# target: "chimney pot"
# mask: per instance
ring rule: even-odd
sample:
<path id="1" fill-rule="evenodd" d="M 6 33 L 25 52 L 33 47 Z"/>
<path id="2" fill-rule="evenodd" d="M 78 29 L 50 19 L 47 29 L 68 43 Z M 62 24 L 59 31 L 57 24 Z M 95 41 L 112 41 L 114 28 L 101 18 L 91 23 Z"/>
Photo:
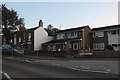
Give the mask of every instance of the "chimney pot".
<path id="1" fill-rule="evenodd" d="M 43 27 L 43 23 L 41 19 L 39 22 L 39 27 Z"/>

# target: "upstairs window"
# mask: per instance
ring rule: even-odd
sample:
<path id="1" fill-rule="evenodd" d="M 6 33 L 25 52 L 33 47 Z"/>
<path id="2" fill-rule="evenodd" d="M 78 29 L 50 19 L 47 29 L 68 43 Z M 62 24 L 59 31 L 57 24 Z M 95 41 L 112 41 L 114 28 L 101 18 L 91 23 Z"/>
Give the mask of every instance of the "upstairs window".
<path id="1" fill-rule="evenodd" d="M 31 33 L 29 33 L 28 36 L 28 41 L 32 40 L 31 39 Z"/>
<path id="2" fill-rule="evenodd" d="M 120 30 L 117 30 L 117 33 L 120 34 Z"/>
<path id="3" fill-rule="evenodd" d="M 76 38 L 77 36 L 77 32 L 71 32 L 73 33 L 69 33 L 67 34 L 68 38 Z"/>
<path id="4" fill-rule="evenodd" d="M 116 34 L 116 30 L 112 30 L 111 33 L 112 34 Z"/>
<path id="5" fill-rule="evenodd" d="M 120 30 L 110 30 L 112 31 L 108 31 L 108 35 L 111 35 L 120 34 Z"/>
<path id="6" fill-rule="evenodd" d="M 64 39 L 65 38 L 65 34 L 57 34 L 57 39 Z"/>
<path id="7" fill-rule="evenodd" d="M 100 37 L 104 37 L 104 32 L 97 32 L 93 33 L 93 38 Z"/>
<path id="8" fill-rule="evenodd" d="M 120 44 L 118 44 L 118 47 L 120 47 Z"/>

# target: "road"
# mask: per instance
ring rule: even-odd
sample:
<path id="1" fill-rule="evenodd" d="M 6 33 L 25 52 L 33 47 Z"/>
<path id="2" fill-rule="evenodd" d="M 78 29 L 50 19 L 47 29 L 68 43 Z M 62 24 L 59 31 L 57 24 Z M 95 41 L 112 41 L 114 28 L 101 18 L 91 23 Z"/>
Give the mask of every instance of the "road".
<path id="1" fill-rule="evenodd" d="M 61 66 L 54 65 L 50 65 L 43 63 L 35 63 L 23 60 L 12 59 L 4 58 L 3 56 L 2 65 L 2 73 L 9 75 L 9 78 L 12 78 L 14 80 L 16 78 L 117 78 L 118 76 L 119 75 L 109 73 L 108 75 L 108 73 L 104 73 L 90 72 L 76 70 Z M 48 61 L 49 63 L 49 60 Z"/>

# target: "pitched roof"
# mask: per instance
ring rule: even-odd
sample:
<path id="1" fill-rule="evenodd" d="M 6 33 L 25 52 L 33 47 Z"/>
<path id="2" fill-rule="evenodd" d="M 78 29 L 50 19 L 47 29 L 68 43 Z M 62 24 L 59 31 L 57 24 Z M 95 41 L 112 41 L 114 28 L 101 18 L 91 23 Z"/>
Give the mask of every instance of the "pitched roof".
<path id="1" fill-rule="evenodd" d="M 63 43 L 69 40 L 67 39 L 60 40 L 62 39 L 58 40 L 53 40 L 42 44 L 54 44 L 59 43 Z"/>
<path id="2" fill-rule="evenodd" d="M 37 29 L 38 28 L 40 27 L 33 27 L 35 28 L 31 28 L 24 31 L 31 32 Z"/>
<path id="3" fill-rule="evenodd" d="M 58 32 L 56 33 L 59 33 L 69 31 L 80 30 L 81 30 L 86 27 L 89 27 L 87 26 L 83 26 L 81 27 L 73 28 L 62 30 L 61 30 Z"/>
<path id="4" fill-rule="evenodd" d="M 63 39 L 53 40 L 42 44 L 63 44 L 68 41 L 73 40 L 80 40 L 82 38 L 75 38 L 71 39 Z"/>
<path id="5" fill-rule="evenodd" d="M 111 29 L 120 28 L 120 24 L 118 25 L 114 25 L 102 27 L 96 28 L 94 28 L 90 31 L 94 31 L 105 30 Z"/>

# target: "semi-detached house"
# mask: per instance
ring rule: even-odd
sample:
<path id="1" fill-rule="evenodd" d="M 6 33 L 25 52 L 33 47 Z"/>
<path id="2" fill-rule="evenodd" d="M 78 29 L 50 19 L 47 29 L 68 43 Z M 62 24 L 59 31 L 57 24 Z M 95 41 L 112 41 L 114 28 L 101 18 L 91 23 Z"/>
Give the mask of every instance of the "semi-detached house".
<path id="1" fill-rule="evenodd" d="M 113 26 L 108 26 L 96 28 L 93 28 L 90 33 L 91 45 L 91 49 L 94 50 L 104 50 L 106 46 L 110 45 L 113 46 L 114 50 L 120 50 L 120 25 L 111 25 Z"/>
<path id="2" fill-rule="evenodd" d="M 59 51 L 57 52 L 61 51 L 64 51 L 66 53 L 70 53 L 74 51 L 85 50 L 89 50 L 90 48 L 90 44 L 89 31 L 91 30 L 89 26 L 84 26 L 82 27 L 73 28 L 62 30 L 60 30 L 60 31 L 55 34 L 57 35 L 55 35 L 53 40 L 46 43 L 43 43 L 42 46 L 44 51 Z"/>

